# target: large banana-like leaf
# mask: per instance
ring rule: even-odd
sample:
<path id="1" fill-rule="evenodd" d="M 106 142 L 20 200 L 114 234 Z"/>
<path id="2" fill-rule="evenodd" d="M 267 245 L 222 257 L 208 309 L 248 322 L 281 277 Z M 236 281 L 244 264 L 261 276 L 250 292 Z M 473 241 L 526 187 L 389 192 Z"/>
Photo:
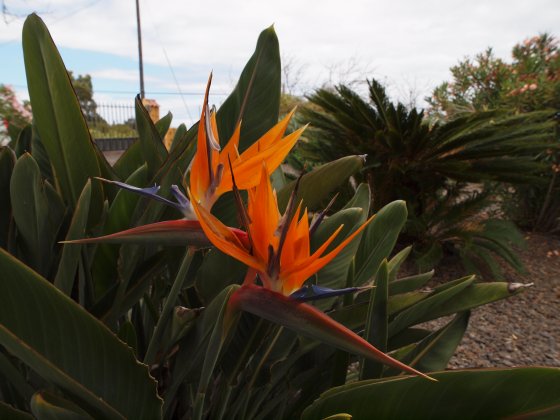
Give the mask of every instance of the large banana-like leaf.
<path id="1" fill-rule="evenodd" d="M 387 352 L 388 344 L 388 325 L 389 321 L 388 306 L 388 284 L 389 280 L 388 265 L 385 259 L 379 269 L 375 282 L 375 287 L 370 294 L 374 295 L 370 299 L 364 334 L 364 338 L 374 346 L 384 352 Z M 383 371 L 383 365 L 377 361 L 366 360 L 361 363 L 360 379 L 370 379 L 380 377 Z"/>
<path id="2" fill-rule="evenodd" d="M 158 129 L 152 121 L 148 111 L 143 105 L 139 96 L 137 96 L 135 100 L 135 104 L 136 120 L 139 137 L 138 143 L 139 142 L 143 158 L 147 165 L 150 178 L 152 178 L 160 168 L 167 157 L 167 151 L 163 143 L 162 137 Z M 165 119 L 163 123 L 167 123 Z"/>
<path id="3" fill-rule="evenodd" d="M 167 392 L 164 407 L 164 418 L 171 418 L 173 408 L 173 399 L 176 393 L 185 382 L 194 386 L 200 378 L 199 386 L 208 382 L 212 367 L 217 360 L 208 360 L 204 373 L 200 371 L 203 365 L 207 350 L 213 352 L 212 357 L 217 357 L 221 346 L 217 336 L 221 329 L 215 329 L 218 324 L 222 327 L 230 295 L 240 286 L 232 285 L 223 290 L 208 306 L 197 319 L 193 329 L 179 344 L 179 348 L 172 371 L 172 380 Z M 215 341 L 211 342 L 214 334 Z M 205 375 L 201 379 L 200 375 Z"/>
<path id="4" fill-rule="evenodd" d="M 102 243 L 96 249 L 92 266 L 92 272 L 95 294 L 100 295 L 117 281 L 117 263 L 120 247 L 117 245 Z M 110 205 L 102 232 L 105 235 L 121 231 L 130 227 L 131 217 L 140 198 L 138 194 L 133 194 L 123 189 L 119 189 Z M 141 187 L 147 185 L 148 181 L 147 174 L 147 165 L 144 163 L 129 176 L 126 180 L 127 184 Z"/>
<path id="5" fill-rule="evenodd" d="M 418 322 L 422 322 L 453 314 L 493 302 L 501 299 L 510 297 L 522 292 L 533 284 L 528 284 L 501 282 L 491 282 L 489 283 L 480 283 L 472 284 L 466 288 L 459 294 L 436 307 L 430 312 L 425 314 Z"/>
<path id="6" fill-rule="evenodd" d="M 392 354 L 397 358 L 424 372 L 444 370 L 455 352 L 463 337 L 469 322 L 470 311 L 467 311 L 459 314 L 445 326 L 429 335 L 416 344 L 404 348 L 402 357 L 397 354 Z M 391 370 L 393 375 L 397 375 L 399 371 Z M 391 376 L 388 370 L 384 376 Z"/>
<path id="7" fill-rule="evenodd" d="M 367 219 L 367 214 L 362 208 L 348 208 L 340 211 L 323 221 L 312 237 L 311 244 L 313 251 L 323 244 L 341 225 L 345 225 L 343 229 L 338 235 L 331 245 L 329 249 L 333 249 L 362 224 Z M 340 289 L 346 287 L 348 269 L 359 243 L 361 235 L 358 235 L 343 251 L 322 269 L 318 273 L 318 279 L 317 284 L 333 289 Z M 329 304 L 327 299 L 325 306 Z"/>
<path id="8" fill-rule="evenodd" d="M 135 359 L 131 350 L 97 320 L 44 279 L 4 251 L 0 249 L 0 270 L 2 277 L 0 284 L 0 344 L 30 367 L 41 376 L 54 384 L 95 418 L 130 418 L 147 419 L 158 418 L 161 414 L 161 401 L 157 394 L 155 381 L 150 377 L 147 366 L 142 365 Z"/>
<path id="9" fill-rule="evenodd" d="M 407 211 L 405 201 L 394 201 L 378 211 L 375 218 L 364 231 L 360 245 L 356 254 L 356 269 L 354 280 L 356 286 L 361 285 L 373 279 L 383 259 L 388 258 L 395 244 L 399 234 L 405 223 L 407 218 Z"/>
<path id="10" fill-rule="evenodd" d="M 15 163 L 16 162 L 15 155 L 9 147 L 2 147 L 0 150 L 0 247 L 6 248 L 8 243 L 8 236 L 10 228 L 12 212 L 10 194 L 10 181 Z"/>
<path id="11" fill-rule="evenodd" d="M 195 282 L 195 287 L 203 302 L 209 302 L 221 292 L 226 287 L 232 284 L 241 284 L 248 269 L 244 264 L 214 248 L 207 253 L 196 275 Z"/>
<path id="12" fill-rule="evenodd" d="M 318 208 L 332 192 L 341 185 L 348 182 L 348 178 L 363 168 L 364 160 L 362 156 L 355 155 L 344 157 L 316 168 L 301 178 L 297 195 L 296 202 L 303 200 L 308 209 L 313 210 L 323 210 Z M 297 181 L 293 181 L 287 185 L 278 192 L 278 205 L 279 209 L 284 210 L 295 187 Z"/>
<path id="13" fill-rule="evenodd" d="M 358 188 L 355 195 L 346 205 L 342 210 L 329 217 L 321 223 L 314 234 L 312 235 L 311 242 L 312 249 L 316 249 L 321 244 L 327 240 L 342 223 L 344 227 L 328 249 L 332 249 L 341 242 L 367 219 L 371 199 L 369 187 L 365 184 L 361 184 Z M 362 232 L 333 259 L 333 260 L 317 273 L 318 279 L 317 284 L 326 287 L 334 289 L 339 289 L 354 286 L 351 284 L 347 283 L 349 267 L 353 260 L 357 249 L 361 240 Z M 317 303 L 319 307 L 326 309 L 328 305 L 332 304 L 332 300 L 328 299 Z"/>
<path id="14" fill-rule="evenodd" d="M 325 393 L 303 412 L 302 420 L 321 419 L 339 413 L 348 413 L 355 419 L 411 419 L 430 418 L 435 419 L 456 418 L 467 419 L 528 418 L 551 419 L 560 417 L 560 368 L 520 368 L 516 369 L 463 370 L 434 373 L 430 374 L 438 381 L 433 383 L 414 377 L 405 378 L 394 377 L 383 380 L 363 381 L 331 389 Z"/>
<path id="15" fill-rule="evenodd" d="M 73 288 L 75 275 L 79 263 L 82 247 L 80 246 L 65 244 L 62 251 L 62 254 L 54 282 L 55 286 L 64 293 L 69 296 Z M 89 213 L 91 197 L 91 181 L 88 181 L 84 187 L 76 206 L 65 240 L 69 240 L 81 238 L 85 235 L 86 227 Z"/>
<path id="16" fill-rule="evenodd" d="M 75 206 L 86 182 L 91 177 L 101 175 L 94 146 L 66 69 L 58 51 L 43 21 L 37 15 L 33 14 L 26 19 L 23 29 L 23 49 L 29 93 L 33 109 L 34 120 L 41 140 L 47 151 L 54 170 L 57 186 L 60 190 L 65 201 L 71 206 Z M 92 192 L 94 198 L 92 202 L 96 206 L 91 213 L 96 215 L 100 214 L 102 202 L 101 198 L 102 190 L 100 185 L 95 185 Z"/>
<path id="17" fill-rule="evenodd" d="M 63 221 L 65 207 L 59 195 L 49 183 L 42 180 L 39 167 L 33 157 L 26 152 L 17 161 L 12 174 L 10 185 L 10 193 L 14 219 L 20 236 L 20 244 L 25 262 L 43 275 L 48 277 L 53 259 L 53 253 L 58 231 Z"/>
<path id="18" fill-rule="evenodd" d="M 429 318 L 431 319 L 432 315 L 439 307 L 458 295 L 474 282 L 474 276 L 470 276 L 457 281 L 452 286 L 448 284 L 440 290 L 436 290 L 433 294 L 401 312 L 392 320 L 389 326 L 389 336 L 392 336 L 400 332 L 405 328 L 419 323 Z"/>
<path id="19" fill-rule="evenodd" d="M 239 148 L 240 153 L 246 149 L 278 122 L 281 81 L 281 66 L 278 40 L 273 27 L 269 27 L 260 34 L 254 53 L 247 63 L 241 74 L 238 82 L 232 93 L 228 97 L 218 111 L 217 120 L 221 141 L 229 140 L 238 122 L 242 120 L 241 133 Z"/>

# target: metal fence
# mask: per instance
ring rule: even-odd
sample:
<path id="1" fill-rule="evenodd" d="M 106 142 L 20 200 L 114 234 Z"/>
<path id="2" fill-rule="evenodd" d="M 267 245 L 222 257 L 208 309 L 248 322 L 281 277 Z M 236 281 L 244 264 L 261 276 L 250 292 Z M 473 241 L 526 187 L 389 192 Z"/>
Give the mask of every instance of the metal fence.
<path id="1" fill-rule="evenodd" d="M 134 105 L 129 104 L 107 103 L 97 103 L 95 107 L 83 110 L 91 134 L 101 151 L 108 151 L 125 150 L 137 140 L 136 124 L 135 119 L 135 110 Z"/>

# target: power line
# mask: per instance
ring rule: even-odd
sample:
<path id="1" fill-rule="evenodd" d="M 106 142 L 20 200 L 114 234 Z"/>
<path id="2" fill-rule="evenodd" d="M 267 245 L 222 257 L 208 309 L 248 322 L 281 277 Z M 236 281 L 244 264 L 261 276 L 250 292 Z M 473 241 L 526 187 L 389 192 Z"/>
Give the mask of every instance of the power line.
<path id="1" fill-rule="evenodd" d="M 192 119 L 187 105 L 184 97 L 174 70 L 172 66 L 165 47 L 161 40 L 158 30 L 153 20 L 151 18 L 150 21 L 156 35 L 156 38 L 162 50 L 171 73 L 177 88 L 179 94 L 181 98 L 189 119 Z M 151 9 L 149 15 L 152 16 Z M 149 8 L 149 6 L 146 2 L 147 7 Z"/>
<path id="2" fill-rule="evenodd" d="M 149 91 L 148 93 L 151 95 L 174 95 L 197 96 L 203 96 L 206 92 L 188 92 L 156 91 Z M 117 90 L 99 89 L 94 89 L 94 93 L 124 94 L 135 95 L 139 92 L 136 91 Z M 212 92 L 212 95 L 221 96 L 226 96 L 229 94 L 225 92 Z M 27 85 L 10 84 L 16 88 L 27 89 Z"/>

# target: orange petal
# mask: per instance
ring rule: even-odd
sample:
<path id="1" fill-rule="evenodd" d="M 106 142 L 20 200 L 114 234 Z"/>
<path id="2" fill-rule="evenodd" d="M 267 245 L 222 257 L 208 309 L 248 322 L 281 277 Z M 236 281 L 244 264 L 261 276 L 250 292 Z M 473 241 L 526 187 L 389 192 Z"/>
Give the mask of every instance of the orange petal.
<path id="1" fill-rule="evenodd" d="M 258 140 L 254 143 L 241 154 L 242 159 L 245 160 L 255 156 L 260 152 L 267 149 L 272 146 L 277 142 L 281 140 L 283 135 L 289 124 L 291 118 L 295 111 L 295 107 L 291 112 L 278 123 L 273 127 Z"/>
<path id="2" fill-rule="evenodd" d="M 300 264 L 285 271 L 281 275 L 285 282 L 297 288 L 301 286 L 305 280 L 318 271 L 335 258 L 341 250 L 348 245 L 371 221 L 376 215 L 372 216 L 355 231 L 346 238 L 336 247 L 325 256 L 319 257 L 326 249 L 326 245 L 328 246 L 339 232 L 342 227 L 342 224 L 335 232 L 309 259 L 308 261 Z"/>
<path id="3" fill-rule="evenodd" d="M 254 247 L 253 252 L 260 259 L 268 262 L 269 244 L 276 250 L 279 238 L 275 234 L 280 219 L 280 215 L 275 196 L 270 181 L 266 166 L 263 162 L 261 165 L 261 176 L 259 185 L 253 190 L 249 192 L 249 200 L 248 213 L 251 220 L 250 227 L 250 232 Z"/>
<path id="4" fill-rule="evenodd" d="M 222 252 L 242 262 L 248 266 L 254 268 L 259 271 L 264 271 L 266 267 L 266 263 L 258 260 L 252 256 L 247 248 L 231 230 L 223 224 L 206 209 L 194 200 L 192 200 L 192 204 L 201 226 L 204 232 L 212 244 Z"/>
<path id="5" fill-rule="evenodd" d="M 224 170 L 229 170 L 229 159 L 232 163 L 235 162 L 239 155 L 238 152 L 238 147 L 240 138 L 241 122 L 239 122 L 236 127 L 234 132 L 232 136 L 220 153 L 219 160 L 224 166 Z"/>

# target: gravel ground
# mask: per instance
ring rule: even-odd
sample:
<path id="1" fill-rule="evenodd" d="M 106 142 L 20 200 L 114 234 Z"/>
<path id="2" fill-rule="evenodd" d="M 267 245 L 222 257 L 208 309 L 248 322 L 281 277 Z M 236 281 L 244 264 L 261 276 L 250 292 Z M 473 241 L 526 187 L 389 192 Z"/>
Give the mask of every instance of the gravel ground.
<path id="1" fill-rule="evenodd" d="M 507 282 L 534 283 L 534 286 L 513 297 L 474 309 L 472 313 L 467 331 L 455 355 L 450 361 L 449 368 L 510 367 L 537 365 L 560 366 L 560 239 L 537 234 L 527 234 L 527 249 L 519 252 L 529 274 L 520 274 L 507 267 L 504 271 Z M 463 270 L 460 264 L 451 262 L 436 270 L 436 282 L 452 280 L 463 275 Z"/>

